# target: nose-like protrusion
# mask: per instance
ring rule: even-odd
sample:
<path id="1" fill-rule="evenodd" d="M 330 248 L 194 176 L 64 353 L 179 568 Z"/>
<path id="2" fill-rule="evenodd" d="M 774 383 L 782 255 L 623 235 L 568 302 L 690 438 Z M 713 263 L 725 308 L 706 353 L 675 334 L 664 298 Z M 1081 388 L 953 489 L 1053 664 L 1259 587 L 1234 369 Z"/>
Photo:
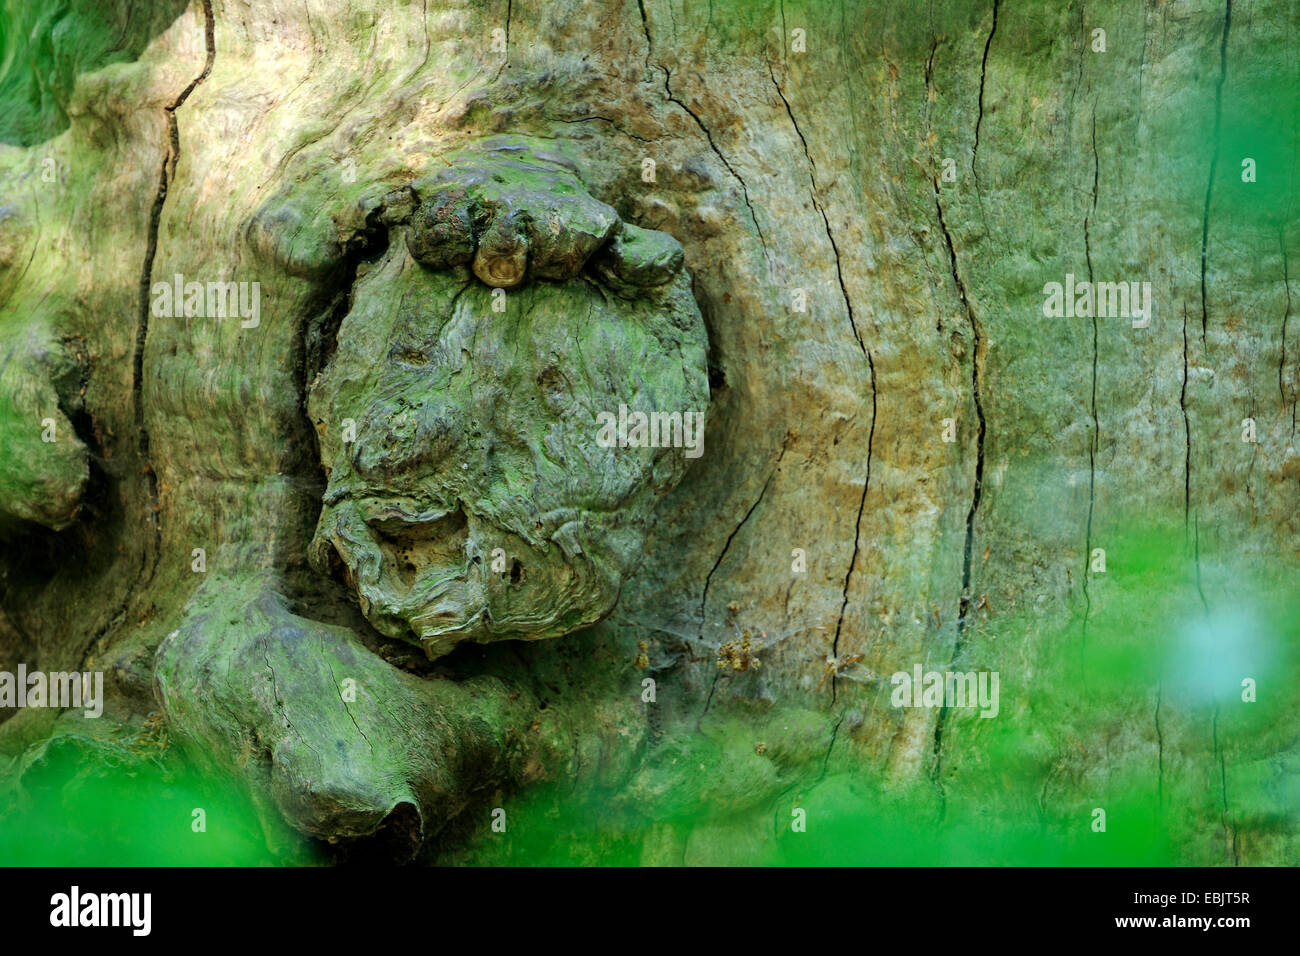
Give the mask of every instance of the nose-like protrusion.
<path id="1" fill-rule="evenodd" d="M 499 211 L 480 239 L 472 270 L 488 286 L 499 288 L 512 288 L 523 282 L 527 273 L 529 246 L 525 229 L 518 216 L 511 212 Z"/>

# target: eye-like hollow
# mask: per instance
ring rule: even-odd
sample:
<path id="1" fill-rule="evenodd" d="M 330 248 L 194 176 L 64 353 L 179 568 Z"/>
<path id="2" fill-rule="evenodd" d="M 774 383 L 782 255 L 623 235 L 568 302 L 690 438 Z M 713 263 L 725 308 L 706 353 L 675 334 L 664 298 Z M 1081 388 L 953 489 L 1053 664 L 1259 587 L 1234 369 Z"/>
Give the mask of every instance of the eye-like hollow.
<path id="1" fill-rule="evenodd" d="M 550 397 L 557 397 L 565 391 L 568 383 L 563 371 L 558 364 L 552 362 L 546 365 L 538 374 L 536 378 L 536 384 L 542 393 Z"/>
<path id="2" fill-rule="evenodd" d="M 407 249 L 415 260 L 428 267 L 438 269 L 469 263 L 473 258 L 475 226 L 473 204 L 463 189 L 443 189 L 432 196 L 414 212 L 406 236 Z"/>
<path id="3" fill-rule="evenodd" d="M 429 361 L 428 355 L 422 350 L 415 348 L 403 348 L 396 351 L 391 357 L 396 361 L 406 365 L 419 367 L 427 365 Z"/>

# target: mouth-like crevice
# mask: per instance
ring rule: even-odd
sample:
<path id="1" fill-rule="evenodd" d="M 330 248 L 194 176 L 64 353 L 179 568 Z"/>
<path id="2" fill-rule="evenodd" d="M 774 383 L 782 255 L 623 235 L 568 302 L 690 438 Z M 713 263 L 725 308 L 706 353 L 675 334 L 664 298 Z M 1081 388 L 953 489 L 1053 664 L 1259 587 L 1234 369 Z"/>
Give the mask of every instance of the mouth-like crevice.
<path id="1" fill-rule="evenodd" d="M 468 519 L 463 509 L 459 506 L 435 518 L 413 517 L 399 513 L 378 515 L 367 519 L 367 523 L 375 535 L 387 570 L 407 588 L 412 588 L 432 569 L 447 569 L 465 566 L 468 535 Z"/>
<path id="2" fill-rule="evenodd" d="M 366 836 L 346 840 L 329 848 L 336 862 L 343 865 L 366 866 L 378 864 L 407 864 L 415 860 L 424 842 L 425 832 L 423 817 L 419 809 L 410 801 L 401 801 L 387 814 L 374 832 Z"/>

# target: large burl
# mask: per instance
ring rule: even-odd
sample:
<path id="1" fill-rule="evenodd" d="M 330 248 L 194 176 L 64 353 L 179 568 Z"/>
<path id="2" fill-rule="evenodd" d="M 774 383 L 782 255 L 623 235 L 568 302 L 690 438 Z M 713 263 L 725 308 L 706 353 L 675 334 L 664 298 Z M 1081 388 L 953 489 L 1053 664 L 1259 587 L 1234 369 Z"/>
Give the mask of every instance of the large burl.
<path id="1" fill-rule="evenodd" d="M 686 464 L 679 434 L 662 436 L 661 447 L 601 447 L 598 415 L 620 409 L 701 415 L 708 401 L 705 334 L 676 239 L 622 222 L 612 208 L 589 196 L 566 160 L 513 142 L 499 141 L 449 157 L 442 173 L 395 193 L 373 214 L 405 234 L 357 283 L 331 362 L 310 390 L 309 404 L 329 481 L 310 557 L 321 572 L 339 574 L 356 590 L 365 617 L 385 636 L 417 640 L 432 659 L 462 640 L 537 639 L 560 636 L 596 622 L 613 608 L 624 580 L 642 558 L 645 527 L 658 500 L 680 481 Z"/>
<path id="2" fill-rule="evenodd" d="M 365 619 L 382 635 L 416 642 L 437 658 L 460 641 L 533 640 L 569 634 L 608 615 L 641 558 L 656 503 L 681 479 L 690 460 L 684 439 L 668 430 L 657 444 L 609 442 L 600 419 L 621 409 L 699 417 L 708 403 L 705 330 L 675 239 L 622 222 L 613 209 L 589 196 L 570 161 L 521 140 L 492 140 L 439 157 L 440 172 L 397 188 L 382 185 L 357 213 L 337 213 L 337 248 L 347 247 L 356 224 L 389 240 L 359 268 L 333 342 L 319 348 L 324 365 L 308 386 L 307 404 L 328 482 L 307 554 L 314 568 L 354 593 Z M 332 840 L 364 836 L 415 811 L 415 839 L 426 838 L 485 792 L 534 779 L 595 743 L 566 737 L 569 721 L 508 675 L 483 673 L 457 681 L 419 677 L 373 652 L 379 638 L 325 619 L 283 570 L 254 549 L 248 562 L 215 562 L 177 629 L 158 647 L 154 682 L 170 724 L 192 753 L 248 780 L 267 808 L 308 833 Z M 272 199 L 248 230 L 255 254 L 290 271 L 300 268 L 300 222 L 291 196 Z M 635 693 L 622 704 L 605 702 L 598 725 L 615 727 L 620 707 L 635 708 Z M 630 759 L 636 747 L 619 737 L 623 752 L 607 759 Z"/>

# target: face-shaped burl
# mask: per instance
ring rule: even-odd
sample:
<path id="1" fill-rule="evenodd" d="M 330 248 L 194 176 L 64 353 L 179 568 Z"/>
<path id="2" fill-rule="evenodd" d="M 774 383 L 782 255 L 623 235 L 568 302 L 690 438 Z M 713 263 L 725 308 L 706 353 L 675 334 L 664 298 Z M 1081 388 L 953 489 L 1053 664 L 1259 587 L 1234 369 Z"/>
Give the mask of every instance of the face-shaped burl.
<path id="1" fill-rule="evenodd" d="M 621 222 L 613 210 L 591 197 L 565 162 L 513 143 L 498 143 L 456 156 L 444 172 L 389 197 L 397 211 L 383 210 L 394 237 L 385 256 L 359 278 L 330 363 L 311 389 L 309 403 L 329 481 L 310 556 L 318 570 L 342 577 L 357 593 L 363 613 L 385 635 L 416 640 L 435 658 L 462 640 L 557 637 L 596 622 L 613 608 L 623 582 L 642 559 L 645 531 L 657 501 L 676 485 L 703 441 L 703 413 L 708 401 L 705 331 L 675 239 Z M 624 444 L 611 420 L 623 411 L 629 421 Z M 637 428 L 638 414 L 656 412 L 655 429 Z"/>

